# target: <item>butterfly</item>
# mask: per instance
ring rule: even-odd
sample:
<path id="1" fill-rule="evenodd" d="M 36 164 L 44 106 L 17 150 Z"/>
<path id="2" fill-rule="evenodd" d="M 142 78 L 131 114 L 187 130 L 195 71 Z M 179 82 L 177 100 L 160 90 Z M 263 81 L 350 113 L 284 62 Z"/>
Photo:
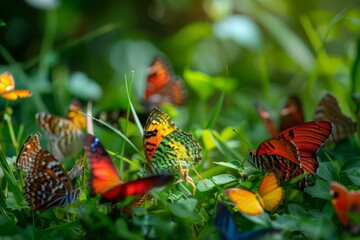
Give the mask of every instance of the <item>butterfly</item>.
<path id="1" fill-rule="evenodd" d="M 333 142 L 344 140 L 356 131 L 356 123 L 342 113 L 340 108 L 338 102 L 334 96 L 330 94 L 326 94 L 321 100 L 317 106 L 315 112 L 313 119 L 317 121 L 324 120 L 329 121 L 333 123 L 333 131 L 329 138 L 330 141 Z"/>
<path id="2" fill-rule="evenodd" d="M 274 123 L 271 119 L 270 117 L 270 113 L 266 111 L 264 107 L 259 104 L 256 104 L 256 109 L 259 115 L 271 136 L 274 137 L 280 132 L 304 122 L 304 116 L 302 108 L 301 100 L 296 96 L 291 96 L 283 109 L 282 108 L 281 114 L 281 118 L 280 129 L 278 130 Z"/>
<path id="3" fill-rule="evenodd" d="M 19 98 L 26 98 L 31 97 L 32 94 L 33 93 L 28 90 L 15 90 L 15 82 L 13 77 L 9 72 L 5 72 L 0 75 L 0 96 L 8 100 L 16 100 Z"/>
<path id="4" fill-rule="evenodd" d="M 149 109 L 149 107 L 160 106 L 164 103 L 171 103 L 175 105 L 182 105 L 186 100 L 186 93 L 185 88 L 183 82 L 179 77 L 175 76 L 172 68 L 164 57 L 157 56 L 153 60 L 149 68 L 148 73 L 146 84 L 144 103 L 145 107 Z"/>
<path id="5" fill-rule="evenodd" d="M 74 203 L 78 198 L 81 192 L 79 189 L 75 189 L 73 184 L 69 176 L 60 163 L 50 152 L 40 147 L 40 133 L 36 133 L 29 136 L 24 144 L 16 161 L 16 166 L 21 169 L 27 171 L 24 183 L 24 192 L 25 198 L 32 210 L 45 210 L 54 207 Z"/>
<path id="6" fill-rule="evenodd" d="M 62 118 L 55 115 L 42 112 L 37 113 L 35 117 L 40 128 L 50 136 L 50 140 L 48 146 L 50 152 L 52 152 L 61 162 L 65 158 L 79 152 L 83 145 L 82 143 L 83 139 L 83 130 L 86 126 L 86 119 L 85 115 L 81 113 L 82 110 L 81 105 L 78 101 L 74 100 L 70 104 L 68 112 L 67 118 Z"/>
<path id="7" fill-rule="evenodd" d="M 274 137 L 264 141 L 259 145 L 256 151 L 250 152 L 256 167 L 268 171 L 273 168 L 279 169 L 279 177 L 281 182 L 291 179 L 301 174 L 306 173 L 311 175 L 316 173 L 319 166 L 317 154 L 318 150 L 329 136 L 332 130 L 332 123 L 327 121 L 313 121 L 300 124 L 294 127 L 288 129 L 280 133 Z"/>
<path id="8" fill-rule="evenodd" d="M 87 134 L 84 139 L 84 148 L 89 160 L 91 172 L 90 183 L 91 197 L 99 193 L 101 202 L 108 202 L 115 203 L 127 197 L 132 196 L 142 197 L 152 188 L 165 186 L 168 183 L 174 178 L 170 175 L 164 175 L 152 176 L 132 181 L 126 183 L 120 179 L 119 175 L 110 157 L 98 138 L 90 134 Z"/>
<path id="9" fill-rule="evenodd" d="M 194 192 L 197 190 L 192 179 L 188 174 L 189 169 L 202 160 L 202 149 L 198 141 L 193 136 L 178 129 L 166 113 L 155 107 L 151 112 L 145 124 L 144 131 L 144 147 L 148 171 L 154 174 L 172 174 L 180 172 L 185 182 L 190 183 L 193 187 Z"/>
<path id="10" fill-rule="evenodd" d="M 263 214 L 264 210 L 270 212 L 275 210 L 279 206 L 283 199 L 284 195 L 284 189 L 279 185 L 279 181 L 278 177 L 277 170 L 273 169 L 267 173 L 263 179 L 256 194 L 250 191 L 244 189 L 238 188 L 234 188 L 226 189 L 225 192 L 226 196 L 234 203 L 239 211 L 246 214 L 253 215 L 258 215 Z"/>
<path id="11" fill-rule="evenodd" d="M 336 213 L 338 217 L 342 223 L 344 227 L 353 233 L 359 233 L 360 229 L 360 225 L 352 221 L 348 216 L 350 213 L 360 215 L 360 191 L 352 191 L 354 190 L 349 191 L 342 185 L 336 182 L 332 182 L 330 185 L 330 192 L 332 199 L 332 203 L 334 207 Z"/>

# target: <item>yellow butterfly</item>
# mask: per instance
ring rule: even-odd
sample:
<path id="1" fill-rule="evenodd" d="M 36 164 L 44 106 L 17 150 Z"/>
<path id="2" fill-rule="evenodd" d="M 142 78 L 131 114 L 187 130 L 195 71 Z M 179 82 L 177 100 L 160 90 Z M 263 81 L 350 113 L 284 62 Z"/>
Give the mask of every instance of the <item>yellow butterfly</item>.
<path id="1" fill-rule="evenodd" d="M 282 201 L 284 196 L 284 192 L 283 188 L 279 186 L 279 181 L 278 177 L 277 170 L 273 169 L 264 177 L 259 187 L 258 193 L 254 193 L 250 191 L 243 189 L 237 188 L 233 188 L 225 190 L 225 193 L 230 200 L 235 204 L 238 210 L 246 214 L 253 215 L 258 215 L 262 214 L 265 210 L 270 212 L 275 210 L 279 205 Z"/>

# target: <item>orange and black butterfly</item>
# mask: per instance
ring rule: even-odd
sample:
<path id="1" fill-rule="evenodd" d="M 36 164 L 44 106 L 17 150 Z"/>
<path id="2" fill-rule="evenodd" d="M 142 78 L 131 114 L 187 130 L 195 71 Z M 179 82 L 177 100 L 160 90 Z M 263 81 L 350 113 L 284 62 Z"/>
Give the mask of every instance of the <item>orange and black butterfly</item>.
<path id="1" fill-rule="evenodd" d="M 163 57 L 157 56 L 152 61 L 148 69 L 148 74 L 147 76 L 144 96 L 140 99 L 145 109 L 142 113 L 141 111 L 137 112 L 140 122 L 144 125 L 150 112 L 153 107 L 159 107 L 166 103 L 177 105 L 183 105 L 185 102 L 187 93 L 183 81 L 175 75 L 169 62 Z M 96 117 L 110 124 L 115 128 L 119 128 L 119 118 L 126 118 L 126 110 L 122 109 L 116 109 L 114 110 L 105 110 L 96 115 Z M 129 120 L 134 122 L 134 118 L 130 112 Z"/>
<path id="2" fill-rule="evenodd" d="M 264 141 L 259 145 L 256 151 L 250 152 L 255 164 L 255 166 L 263 170 L 269 171 L 273 168 L 277 168 L 279 171 L 279 177 L 281 182 L 289 180 L 301 174 L 306 173 L 312 175 L 317 172 L 319 165 L 317 154 L 319 149 L 332 132 L 332 123 L 327 121 L 313 121 L 300 124 L 294 127 L 288 129 L 280 133 L 274 137 Z"/>
<path id="3" fill-rule="evenodd" d="M 329 138 L 330 142 L 335 142 L 343 140 L 347 138 L 355 132 L 356 132 L 356 123 L 352 121 L 352 119 L 346 116 L 342 113 L 340 108 L 338 102 L 334 96 L 330 94 L 326 94 L 321 100 L 317 106 L 315 112 L 313 119 L 317 121 L 328 121 L 332 122 L 333 126 L 333 131 Z"/>
<path id="4" fill-rule="evenodd" d="M 270 113 L 261 105 L 257 103 L 256 105 L 256 109 L 259 115 L 267 129 L 270 135 L 273 137 L 277 135 L 280 132 L 304 122 L 304 116 L 302 108 L 301 100 L 296 96 L 291 96 L 285 106 L 282 110 L 281 113 L 281 117 L 280 128 L 278 129 L 270 117 Z"/>
<path id="5" fill-rule="evenodd" d="M 74 100 L 70 104 L 68 113 L 67 118 L 63 118 L 55 115 L 42 112 L 37 113 L 35 117 L 40 128 L 50 136 L 50 140 L 48 146 L 50 152 L 51 152 L 61 161 L 65 158 L 79 152 L 83 147 L 83 130 L 86 126 L 86 119 L 85 115 L 81 113 L 82 109 L 81 105 L 78 101 Z"/>
<path id="6" fill-rule="evenodd" d="M 181 105 L 185 103 L 186 99 L 186 93 L 183 81 L 178 77 L 174 73 L 172 68 L 168 61 L 163 57 L 158 56 L 153 59 L 148 71 L 148 75 L 146 83 L 144 102 L 148 110 L 156 105 L 158 107 L 165 103 L 170 103 L 176 105 Z"/>
<path id="7" fill-rule="evenodd" d="M 0 96 L 8 100 L 15 100 L 19 98 L 27 98 L 31 96 L 33 94 L 28 90 L 15 90 L 15 82 L 13 77 L 9 72 L 5 72 L 0 75 Z"/>
<path id="8" fill-rule="evenodd" d="M 16 163 L 17 168 L 27 171 L 24 181 L 24 192 L 25 198 L 32 210 L 45 210 L 50 208 L 74 203 L 78 198 L 80 194 L 80 190 L 75 188 L 69 176 L 60 163 L 49 151 L 41 148 L 40 143 L 40 133 L 36 133 L 28 137 L 28 138 L 24 144 L 18 157 Z"/>
<path id="9" fill-rule="evenodd" d="M 332 199 L 332 203 L 334 207 L 335 211 L 343 226 L 347 229 L 353 233 L 359 233 L 360 229 L 360 225 L 351 220 L 349 214 L 355 214 L 360 216 L 360 191 L 349 191 L 342 185 L 336 182 L 332 182 L 330 186 L 330 192 Z"/>
<path id="10" fill-rule="evenodd" d="M 115 203 L 127 197 L 134 196 L 140 198 L 153 188 L 164 186 L 172 180 L 174 176 L 168 175 L 162 175 L 152 176 L 128 182 L 124 182 L 120 177 L 110 157 L 98 138 L 90 134 L 87 134 L 84 139 L 84 148 L 89 160 L 91 177 L 90 178 L 90 183 L 91 197 L 99 193 L 101 202 L 108 202 Z"/>
<path id="11" fill-rule="evenodd" d="M 225 192 L 226 196 L 235 204 L 238 210 L 244 213 L 251 215 L 258 215 L 262 214 L 265 210 L 270 212 L 275 210 L 279 206 L 283 199 L 284 195 L 284 189 L 279 185 L 279 181 L 277 173 L 277 170 L 273 169 L 274 170 L 269 171 L 262 181 L 256 194 L 248 190 L 243 189 L 239 188 L 234 188 L 226 189 Z"/>

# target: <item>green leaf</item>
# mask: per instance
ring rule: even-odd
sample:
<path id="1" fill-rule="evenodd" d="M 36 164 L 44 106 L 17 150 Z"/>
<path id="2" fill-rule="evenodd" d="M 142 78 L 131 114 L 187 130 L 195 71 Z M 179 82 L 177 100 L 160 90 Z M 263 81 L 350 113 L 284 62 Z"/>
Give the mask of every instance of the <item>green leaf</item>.
<path id="1" fill-rule="evenodd" d="M 2 27 L 6 26 L 6 24 L 4 20 L 0 19 L 0 27 Z"/>
<path id="2" fill-rule="evenodd" d="M 207 124 L 206 128 L 211 129 L 213 129 L 217 120 L 219 116 L 219 114 L 222 108 L 225 95 L 225 92 L 223 91 L 216 103 L 215 107 L 214 107 L 212 112 L 210 116 L 209 122 Z"/>
<path id="3" fill-rule="evenodd" d="M 318 172 L 318 176 L 325 180 L 329 183 L 333 181 L 334 181 L 334 175 L 333 177 L 334 171 L 332 163 L 328 162 L 323 162 L 319 168 Z"/>
<path id="4" fill-rule="evenodd" d="M 358 169 L 354 169 L 350 171 L 347 171 L 347 175 L 349 178 L 355 185 L 360 186 L 360 170 Z"/>
<path id="5" fill-rule="evenodd" d="M 221 185 L 226 184 L 230 182 L 237 181 L 238 179 L 232 175 L 228 174 L 223 174 L 215 176 L 214 176 L 211 178 L 214 183 L 218 185 Z"/>
<path id="6" fill-rule="evenodd" d="M 236 165 L 231 162 L 214 162 L 214 164 L 216 164 L 227 167 L 232 169 L 237 170 L 241 167 L 237 165 Z M 234 163 L 239 163 L 236 161 L 234 161 Z"/>
<path id="7" fill-rule="evenodd" d="M 304 191 L 313 197 L 319 198 L 327 200 L 329 199 L 330 193 L 329 182 L 323 181 L 325 180 L 318 179 L 313 187 L 308 187 L 304 189 Z"/>

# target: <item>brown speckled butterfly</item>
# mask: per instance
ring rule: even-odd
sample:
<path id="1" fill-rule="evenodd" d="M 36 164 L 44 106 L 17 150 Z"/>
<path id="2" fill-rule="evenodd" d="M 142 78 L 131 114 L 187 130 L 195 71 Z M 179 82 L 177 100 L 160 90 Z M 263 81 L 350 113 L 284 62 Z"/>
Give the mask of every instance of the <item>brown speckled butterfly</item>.
<path id="1" fill-rule="evenodd" d="M 69 176 L 60 163 L 50 152 L 40 147 L 40 133 L 35 133 L 37 134 L 30 135 L 24 144 L 18 157 L 16 163 L 17 168 L 27 171 L 24 181 L 24 192 L 25 198 L 32 210 L 45 210 L 54 207 L 74 203 L 78 198 L 80 194 L 80 190 L 75 188 Z"/>
<path id="2" fill-rule="evenodd" d="M 37 113 L 35 117 L 40 128 L 50 136 L 50 140 L 48 145 L 49 151 L 55 155 L 59 161 L 78 152 L 82 149 L 83 144 L 82 144 L 84 133 L 83 135 L 83 130 L 86 126 L 86 120 L 85 115 L 81 114 L 82 109 L 80 103 L 74 99 L 70 104 L 68 113 L 66 118 L 62 118 L 55 115 L 42 112 Z"/>

